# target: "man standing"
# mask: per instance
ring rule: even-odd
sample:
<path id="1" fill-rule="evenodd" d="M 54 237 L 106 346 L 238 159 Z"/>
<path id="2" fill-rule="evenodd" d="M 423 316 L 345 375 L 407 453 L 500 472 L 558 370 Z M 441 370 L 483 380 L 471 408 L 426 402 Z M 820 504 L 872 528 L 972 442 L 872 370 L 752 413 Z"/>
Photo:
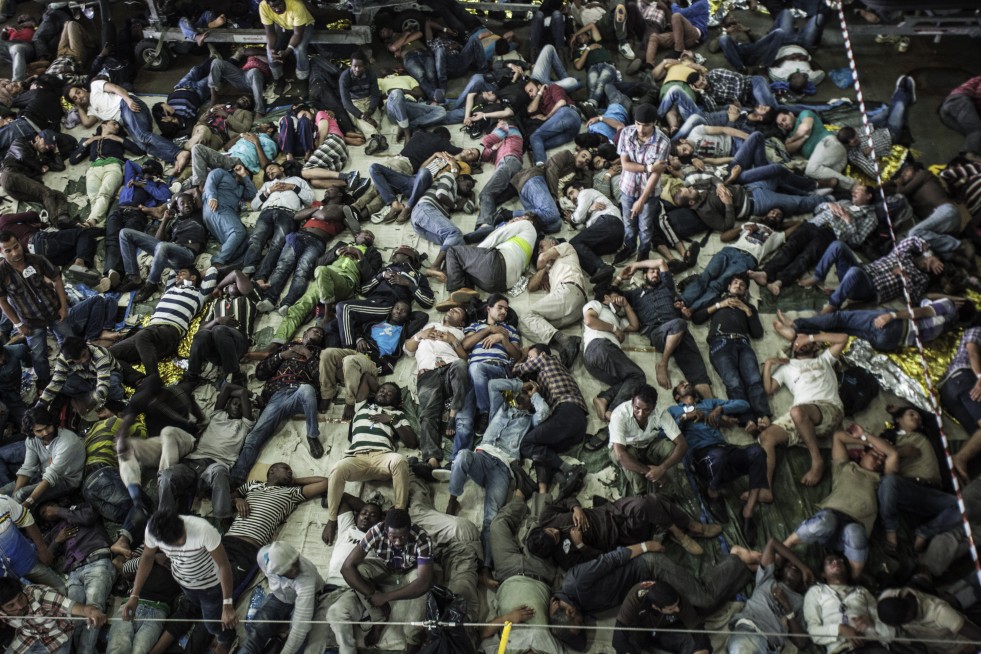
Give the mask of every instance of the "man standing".
<path id="1" fill-rule="evenodd" d="M 306 97 L 308 89 L 307 81 L 310 74 L 310 61 L 307 50 L 314 33 L 314 19 L 302 0 L 263 0 L 258 7 L 259 19 L 265 30 L 266 48 L 270 70 L 274 80 L 274 92 L 281 96 L 285 89 L 284 66 L 285 57 L 292 53 L 296 59 L 297 97 Z"/>
<path id="2" fill-rule="evenodd" d="M 20 243 L 12 233 L 4 231 L 0 233 L 0 255 L 4 259 L 0 263 L 0 308 L 17 330 L 25 336 L 30 350 L 38 389 L 44 389 L 52 379 L 47 354 L 47 331 L 50 327 L 60 341 L 73 334 L 68 323 L 68 302 L 61 274 L 45 257 L 25 253 Z"/>
<path id="3" fill-rule="evenodd" d="M 546 295 L 535 298 L 529 309 L 520 316 L 519 324 L 525 337 L 532 342 L 550 344 L 558 350 L 560 359 L 566 368 L 571 368 L 579 354 L 582 343 L 581 337 L 563 334 L 560 329 L 575 324 L 587 299 L 583 274 L 576 249 L 570 243 L 560 243 L 552 237 L 545 237 L 540 242 L 536 273 L 529 282 L 528 292 L 544 290 Z"/>
<path id="4" fill-rule="evenodd" d="M 393 508 L 388 511 L 385 521 L 374 526 L 351 552 L 342 567 L 342 574 L 351 588 L 327 611 L 327 621 L 339 623 L 367 619 L 374 623 L 371 633 L 366 637 L 366 644 L 370 647 L 377 643 L 383 627 L 391 612 L 391 602 L 402 601 L 410 603 L 404 615 L 405 621 L 421 621 L 425 615 L 426 605 L 425 597 L 433 583 L 433 562 L 430 539 L 424 530 L 413 524 L 405 508 Z M 352 624 L 332 624 L 341 654 L 355 654 L 357 647 Z M 403 627 L 402 642 L 411 647 L 420 643 L 424 633 L 419 627 Z"/>
<path id="5" fill-rule="evenodd" d="M 266 652 L 270 639 L 281 631 L 281 623 L 263 624 L 263 620 L 276 621 L 291 619 L 289 635 L 279 654 L 296 654 L 307 649 L 317 652 L 326 647 L 326 623 L 310 624 L 311 619 L 322 619 L 315 612 L 324 582 L 313 563 L 298 553 L 291 545 L 277 541 L 261 548 L 257 557 L 258 566 L 266 576 L 269 587 L 269 594 L 256 613 L 256 623 L 247 627 L 247 638 L 239 650 L 239 654 L 259 654 Z"/>
<path id="6" fill-rule="evenodd" d="M 620 156 L 622 171 L 620 180 L 621 196 L 621 206 L 625 227 L 624 246 L 615 256 L 614 263 L 622 263 L 637 253 L 637 260 L 647 260 L 651 248 L 655 224 L 660 212 L 660 194 L 659 181 L 667 160 L 670 141 L 654 124 L 657 117 L 657 108 L 648 104 L 642 104 L 633 109 L 634 124 L 622 129 L 617 151 Z"/>
<path id="7" fill-rule="evenodd" d="M 141 591 L 148 578 L 157 551 L 162 551 L 171 560 L 171 572 L 189 602 L 201 610 L 207 631 L 217 638 L 215 654 L 228 654 L 236 636 L 235 629 L 238 622 L 233 603 L 233 573 L 219 532 L 204 519 L 196 516 L 182 516 L 171 510 L 158 510 L 151 518 L 147 526 L 144 549 L 142 553 L 130 597 L 122 609 L 123 620 L 131 621 L 135 618 Z"/>

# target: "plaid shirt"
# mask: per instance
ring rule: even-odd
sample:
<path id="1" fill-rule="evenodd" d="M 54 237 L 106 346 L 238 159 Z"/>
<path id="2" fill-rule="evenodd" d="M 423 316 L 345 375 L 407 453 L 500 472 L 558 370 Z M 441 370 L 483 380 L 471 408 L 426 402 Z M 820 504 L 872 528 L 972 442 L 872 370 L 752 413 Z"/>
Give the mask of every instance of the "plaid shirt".
<path id="1" fill-rule="evenodd" d="M 668 153 L 670 146 L 670 140 L 657 128 L 646 142 L 642 142 L 637 139 L 637 125 L 629 125 L 622 130 L 617 151 L 619 155 L 627 155 L 629 161 L 646 165 L 667 160 Z M 648 179 L 647 172 L 630 172 L 624 171 L 621 175 L 620 181 L 622 197 L 639 198 Z M 654 195 L 660 194 L 658 190 L 654 190 Z"/>
<path id="2" fill-rule="evenodd" d="M 668 19 L 667 14 L 659 3 L 655 2 L 640 2 L 639 6 L 646 25 L 652 28 L 655 34 L 663 32 Z"/>
<path id="3" fill-rule="evenodd" d="M 27 654 L 35 644 L 41 644 L 49 651 L 54 651 L 70 641 L 74 627 L 73 620 L 67 619 L 75 602 L 47 587 L 38 585 L 28 585 L 22 590 L 28 599 L 27 614 L 23 617 L 8 617 L 3 620 L 17 631 L 7 651 L 13 654 Z"/>
<path id="4" fill-rule="evenodd" d="M 704 95 L 704 104 L 709 111 L 715 111 L 726 105 L 735 102 L 746 104 L 749 99 L 751 88 L 750 77 L 727 69 L 717 68 L 707 72 L 706 78 L 708 83 Z"/>
<path id="5" fill-rule="evenodd" d="M 868 140 L 864 135 L 860 137 L 860 142 L 859 146 L 848 149 L 848 159 L 849 163 L 859 169 L 863 174 L 872 179 L 876 179 L 875 160 L 883 157 L 891 153 L 892 143 L 892 138 L 888 129 L 882 128 L 872 130 L 873 153 L 867 155 L 864 151 L 868 144 Z"/>
<path id="6" fill-rule="evenodd" d="M 58 320 L 61 303 L 55 287 L 56 280 L 60 279 L 60 273 L 49 260 L 42 256 L 24 253 L 25 270 L 19 273 L 7 260 L 0 261 L 0 295 L 9 303 L 20 320 L 31 328 L 42 328 Z"/>
<path id="7" fill-rule="evenodd" d="M 844 200 L 836 203 L 826 203 L 818 206 L 814 213 L 814 217 L 809 221 L 816 226 L 827 227 L 833 231 L 837 240 L 843 241 L 850 246 L 855 247 L 861 245 L 877 224 L 877 219 L 873 205 L 862 206 L 854 205 L 849 201 Z M 829 209 L 834 204 L 839 204 L 851 214 L 852 218 L 849 223 L 839 218 Z"/>
<path id="8" fill-rule="evenodd" d="M 560 403 L 572 403 L 589 413 L 580 389 L 568 369 L 554 356 L 543 355 L 526 360 L 513 366 L 512 372 L 515 376 L 527 379 L 535 378 L 542 388 L 544 398 L 554 410 Z"/>
<path id="9" fill-rule="evenodd" d="M 981 346 L 981 327 L 971 327 L 965 331 L 961 339 L 958 349 L 945 374 L 944 379 L 949 377 L 956 372 L 962 369 L 972 369 L 968 349 L 968 345 L 973 344 Z"/>
<path id="10" fill-rule="evenodd" d="M 308 345 L 311 355 L 308 359 L 296 358 L 283 359 L 280 355 L 291 347 L 288 343 L 279 347 L 273 355 L 265 359 L 257 366 L 255 375 L 258 380 L 265 381 L 262 392 L 263 398 L 267 400 L 277 391 L 286 388 L 295 388 L 303 384 L 312 384 L 319 392 L 319 365 L 321 348 Z"/>
<path id="11" fill-rule="evenodd" d="M 883 303 L 902 296 L 902 284 L 901 277 L 892 271 L 898 267 L 906 274 L 910 297 L 913 302 L 918 302 L 925 290 L 929 281 L 929 275 L 916 267 L 914 261 L 917 256 L 931 251 L 929 245 L 920 237 L 912 236 L 901 241 L 890 254 L 863 266 L 875 288 L 878 303 Z"/>
<path id="12" fill-rule="evenodd" d="M 393 548 L 383 522 L 377 524 L 368 531 L 362 539 L 359 545 L 366 554 L 372 554 L 386 564 L 389 569 L 398 572 L 404 572 L 421 565 L 428 565 L 432 563 L 431 543 L 428 534 L 418 526 L 414 524 L 410 526 L 408 538 L 404 547 L 397 550 Z"/>

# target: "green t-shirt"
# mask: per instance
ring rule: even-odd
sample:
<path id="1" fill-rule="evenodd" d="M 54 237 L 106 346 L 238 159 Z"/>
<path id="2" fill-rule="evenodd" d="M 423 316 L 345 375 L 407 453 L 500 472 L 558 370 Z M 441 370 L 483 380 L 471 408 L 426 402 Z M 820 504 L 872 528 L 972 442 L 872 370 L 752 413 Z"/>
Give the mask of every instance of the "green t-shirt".
<path id="1" fill-rule="evenodd" d="M 814 112 L 810 110 L 804 110 L 799 115 L 794 125 L 794 134 L 802 121 L 807 118 L 813 118 L 813 123 L 810 135 L 803 145 L 800 151 L 805 158 L 809 158 L 812 154 L 818 143 L 831 134 L 825 128 L 819 116 Z"/>

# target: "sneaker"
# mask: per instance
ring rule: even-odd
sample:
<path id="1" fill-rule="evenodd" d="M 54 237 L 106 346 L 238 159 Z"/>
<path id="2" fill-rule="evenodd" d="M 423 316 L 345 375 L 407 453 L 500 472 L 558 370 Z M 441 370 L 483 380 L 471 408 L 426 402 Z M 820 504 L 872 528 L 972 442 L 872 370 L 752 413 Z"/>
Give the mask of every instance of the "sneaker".
<path id="1" fill-rule="evenodd" d="M 483 413 L 479 413 L 474 422 L 474 433 L 480 435 L 484 434 L 489 423 L 489 415 L 485 412 L 481 412 Z"/>
<path id="2" fill-rule="evenodd" d="M 360 175 L 355 183 L 354 181 L 348 183 L 348 190 L 353 199 L 356 200 L 363 196 L 371 185 L 371 181 L 370 177 L 360 178 Z"/>
<path id="3" fill-rule="evenodd" d="M 380 136 L 376 134 L 370 137 L 365 147 L 365 154 L 369 156 L 373 155 L 382 149 L 381 146 Z"/>
<path id="4" fill-rule="evenodd" d="M 274 307 L 273 303 L 267 299 L 262 299 L 256 306 L 257 310 L 261 313 L 267 313 L 272 311 Z"/>
<path id="5" fill-rule="evenodd" d="M 614 265 L 618 265 L 626 261 L 634 256 L 635 250 L 625 246 L 621 250 L 617 252 L 614 258 L 613 263 Z"/>
<path id="6" fill-rule="evenodd" d="M 242 269 L 242 273 L 248 276 L 250 276 L 256 272 L 256 266 L 247 266 Z"/>
<path id="7" fill-rule="evenodd" d="M 585 465 L 576 465 L 569 473 L 565 475 L 565 479 L 560 486 L 555 499 L 555 504 L 570 497 L 574 497 L 583 486 L 587 472 Z"/>
<path id="8" fill-rule="evenodd" d="M 559 356 L 561 361 L 566 368 L 571 370 L 582 348 L 583 339 L 579 336 L 567 335 L 560 349 Z"/>
<path id="9" fill-rule="evenodd" d="M 434 469 L 426 463 L 422 462 L 417 462 L 410 465 L 410 470 L 416 478 L 429 482 L 435 482 Z"/>
<path id="10" fill-rule="evenodd" d="M 465 305 L 469 303 L 471 299 L 479 297 L 479 292 L 475 290 L 467 288 L 462 288 L 454 291 L 450 294 L 450 300 L 460 305 Z"/>
<path id="11" fill-rule="evenodd" d="M 101 277 L 98 272 L 93 269 L 78 265 L 72 265 L 68 268 L 68 272 L 81 282 L 91 287 L 100 283 Z"/>
<path id="12" fill-rule="evenodd" d="M 310 449 L 311 456 L 315 459 L 320 459 L 326 454 L 323 446 L 318 437 L 308 437 L 307 442 Z"/>
<path id="13" fill-rule="evenodd" d="M 140 290 L 134 298 L 134 302 L 141 303 L 150 299 L 159 289 L 159 284 L 148 281 Z"/>
<path id="14" fill-rule="evenodd" d="M 688 553 L 695 556 L 700 556 L 704 554 L 703 548 L 689 536 L 683 533 L 678 537 L 673 537 L 685 550 Z"/>
<path id="15" fill-rule="evenodd" d="M 901 75 L 896 82 L 896 90 L 904 86 L 910 95 L 910 104 L 915 104 L 917 101 L 915 80 L 910 75 Z"/>
<path id="16" fill-rule="evenodd" d="M 451 474 L 451 468 L 447 466 L 443 466 L 432 470 L 432 475 L 434 479 L 438 482 L 445 483 L 449 482 Z"/>
<path id="17" fill-rule="evenodd" d="M 621 55 L 625 58 L 629 60 L 635 60 L 635 54 L 630 44 L 626 42 L 619 43 L 618 49 Z"/>
<path id="18" fill-rule="evenodd" d="M 389 149 L 389 145 L 387 139 L 382 135 L 377 135 L 379 143 L 379 148 L 375 151 L 378 152 L 385 151 Z"/>
<path id="19" fill-rule="evenodd" d="M 590 99 L 579 103 L 579 107 L 582 113 L 585 117 L 588 120 L 599 115 L 598 107 L 594 101 Z"/>
<path id="20" fill-rule="evenodd" d="M 120 286 L 121 276 L 116 270 L 110 270 L 107 274 L 94 288 L 97 292 L 102 293 L 115 289 Z"/>
<path id="21" fill-rule="evenodd" d="M 117 290 L 121 293 L 126 293 L 137 289 L 141 287 L 143 283 L 139 275 L 128 275 Z"/>
<path id="22" fill-rule="evenodd" d="M 278 312 L 281 316 L 286 317 L 290 308 L 291 307 L 287 305 L 283 305 L 278 308 Z"/>
<path id="23" fill-rule="evenodd" d="M 360 232 L 361 228 L 360 223 L 351 207 L 346 205 L 342 206 L 343 221 L 345 226 L 354 235 Z"/>
<path id="24" fill-rule="evenodd" d="M 644 60 L 640 58 L 635 58 L 627 67 L 626 72 L 630 75 L 634 75 L 638 73 L 644 65 Z"/>
<path id="25" fill-rule="evenodd" d="M 387 208 L 385 208 L 371 215 L 370 220 L 371 223 L 376 225 L 384 223 L 389 211 Z"/>
<path id="26" fill-rule="evenodd" d="M 596 285 L 604 284 L 608 282 L 612 279 L 616 269 L 611 265 L 605 265 L 594 273 L 590 278 L 591 284 Z"/>
<path id="27" fill-rule="evenodd" d="M 403 224 L 409 221 L 411 217 L 412 212 L 412 208 L 406 205 L 400 212 L 395 221 L 398 224 Z"/>
<path id="28" fill-rule="evenodd" d="M 689 529 L 689 534 L 697 538 L 710 538 L 718 536 L 722 533 L 722 529 L 721 525 L 710 523 L 705 523 L 697 522 L 694 527 Z"/>
<path id="29" fill-rule="evenodd" d="M 904 53 L 908 51 L 911 43 L 910 38 L 905 36 L 900 38 L 897 44 L 896 48 L 899 53 Z"/>

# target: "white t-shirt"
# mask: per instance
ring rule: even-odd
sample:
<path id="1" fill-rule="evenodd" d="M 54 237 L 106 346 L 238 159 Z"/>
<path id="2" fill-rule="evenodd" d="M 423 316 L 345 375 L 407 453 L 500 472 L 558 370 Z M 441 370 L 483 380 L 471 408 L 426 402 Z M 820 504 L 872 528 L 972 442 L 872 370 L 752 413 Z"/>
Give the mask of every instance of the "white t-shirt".
<path id="1" fill-rule="evenodd" d="M 229 466 L 233 466 L 243 445 L 245 437 L 251 430 L 256 421 L 243 418 L 233 419 L 228 416 L 227 412 L 222 410 L 217 412 L 213 415 L 207 428 L 199 440 L 195 450 L 187 455 L 187 459 L 214 459 Z"/>
<path id="2" fill-rule="evenodd" d="M 582 270 L 577 253 L 572 245 L 567 242 L 556 245 L 558 256 L 553 262 L 549 275 L 550 286 L 554 289 L 563 284 L 577 284 L 582 290 L 586 287 Z"/>
<path id="3" fill-rule="evenodd" d="M 785 240 L 785 234 L 781 231 L 776 231 L 764 225 L 757 223 L 745 223 L 737 240 L 731 246 L 752 255 L 759 264 L 771 253 L 781 246 Z M 757 226 L 756 232 L 749 233 L 745 228 L 752 224 Z"/>
<path id="4" fill-rule="evenodd" d="M 652 442 L 658 435 L 660 430 L 664 429 L 664 435 L 673 442 L 681 432 L 679 426 L 666 410 L 661 412 L 655 420 L 653 414 L 648 418 L 647 428 L 641 428 L 634 417 L 632 411 L 632 400 L 621 404 L 612 411 L 609 427 L 608 449 L 612 449 L 615 444 L 626 446 L 632 446 Z"/>
<path id="5" fill-rule="evenodd" d="M 699 125 L 692 129 L 686 139 L 695 149 L 696 156 L 714 158 L 718 158 L 732 156 L 733 152 L 733 144 L 732 137 L 727 134 L 706 134 L 706 126 Z"/>
<path id="6" fill-rule="evenodd" d="M 792 359 L 773 373 L 772 378 L 780 384 L 786 386 L 794 396 L 793 406 L 818 402 L 824 402 L 842 407 L 838 389 L 837 377 L 833 367 L 836 360 L 829 350 L 825 350 L 818 357 L 809 359 Z"/>
<path id="7" fill-rule="evenodd" d="M 119 121 L 121 117 L 121 111 L 120 104 L 123 99 L 122 97 L 113 93 L 105 91 L 104 87 L 107 81 L 103 80 L 95 80 L 90 85 L 89 104 L 88 113 L 98 118 L 103 121 L 114 120 Z"/>
<path id="8" fill-rule="evenodd" d="M 437 331 L 450 333 L 462 342 L 464 338 L 464 333 L 462 329 L 434 322 L 429 324 L 413 337 L 419 344 L 414 354 L 410 352 L 410 356 L 415 356 L 417 364 L 417 370 L 430 370 L 438 367 L 437 363 L 441 360 L 448 364 L 460 358 L 452 344 L 441 340 L 423 339 L 418 338 L 419 334 L 431 328 Z"/>
<path id="9" fill-rule="evenodd" d="M 587 311 L 591 310 L 597 313 L 599 319 L 618 328 L 622 329 L 623 324 L 619 317 L 607 306 L 598 301 L 594 300 L 585 304 L 583 308 L 583 317 L 586 317 Z M 599 331 L 584 325 L 583 337 L 584 339 L 584 348 L 588 346 L 592 341 L 600 338 L 608 340 L 620 348 L 620 343 L 615 335 L 611 332 Z"/>
<path id="10" fill-rule="evenodd" d="M 348 585 L 341 573 L 342 565 L 353 550 L 357 548 L 365 533 L 356 527 L 356 514 L 352 510 L 338 515 L 338 530 L 328 567 L 326 582 L 333 585 L 345 587 Z"/>
<path id="11" fill-rule="evenodd" d="M 221 543 L 221 537 L 218 531 L 203 518 L 192 516 L 182 516 L 186 533 L 186 542 L 179 546 L 170 546 L 156 540 L 147 528 L 145 535 L 145 546 L 158 549 L 167 555 L 171 562 L 171 571 L 174 578 L 182 587 L 192 589 L 208 589 L 219 583 L 218 566 L 211 554 Z"/>

